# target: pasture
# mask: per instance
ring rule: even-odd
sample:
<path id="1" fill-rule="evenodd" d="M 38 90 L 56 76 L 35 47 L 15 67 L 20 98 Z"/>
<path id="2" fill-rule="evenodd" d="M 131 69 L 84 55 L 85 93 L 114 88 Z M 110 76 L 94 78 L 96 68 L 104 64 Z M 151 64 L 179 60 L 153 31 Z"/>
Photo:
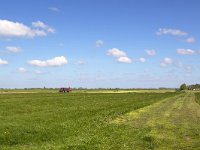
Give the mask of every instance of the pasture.
<path id="1" fill-rule="evenodd" d="M 128 93 L 132 92 L 137 93 L 162 93 L 171 92 L 175 92 L 175 90 L 173 89 L 158 89 L 160 90 L 156 89 L 73 89 L 73 93 Z M 59 88 L 56 89 L 0 89 L 0 94 L 19 93 L 58 93 L 59 89 Z"/>
<path id="2" fill-rule="evenodd" d="M 200 94 L 190 92 L 186 93 L 164 92 L 115 92 L 102 93 L 100 92 L 76 92 L 68 94 L 53 92 L 11 92 L 0 93 L 0 150 L 86 150 L 100 150 L 104 149 L 129 150 L 135 149 L 139 150 L 148 149 L 186 149 L 184 150 L 200 149 L 199 143 L 200 139 Z"/>

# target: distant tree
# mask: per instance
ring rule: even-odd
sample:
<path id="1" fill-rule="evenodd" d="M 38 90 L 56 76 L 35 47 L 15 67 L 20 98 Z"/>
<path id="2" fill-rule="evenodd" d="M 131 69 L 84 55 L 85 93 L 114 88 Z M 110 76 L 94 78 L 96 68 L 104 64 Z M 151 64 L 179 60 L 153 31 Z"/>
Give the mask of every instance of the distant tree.
<path id="1" fill-rule="evenodd" d="M 188 89 L 186 84 L 185 83 L 180 86 L 180 90 L 187 90 Z"/>
<path id="2" fill-rule="evenodd" d="M 188 88 L 190 90 L 200 90 L 200 84 L 196 84 L 192 85 L 189 85 Z"/>

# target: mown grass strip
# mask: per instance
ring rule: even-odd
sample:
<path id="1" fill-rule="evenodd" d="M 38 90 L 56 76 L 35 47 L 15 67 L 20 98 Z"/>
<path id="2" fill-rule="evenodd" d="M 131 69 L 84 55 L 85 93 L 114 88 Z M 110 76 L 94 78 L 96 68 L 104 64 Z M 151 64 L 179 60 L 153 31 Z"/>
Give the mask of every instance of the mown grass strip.
<path id="1" fill-rule="evenodd" d="M 152 105 L 143 108 L 139 111 L 132 112 L 125 115 L 124 117 L 126 121 L 120 122 L 122 126 L 127 126 L 131 127 L 130 132 L 135 133 L 137 138 L 133 138 L 132 145 L 137 145 L 137 149 L 142 149 L 145 147 L 149 149 L 170 149 L 174 150 L 179 149 L 200 149 L 199 143 L 200 139 L 200 106 L 195 102 L 195 98 L 194 93 L 185 93 L 165 100 Z M 135 114 L 132 117 L 131 114 Z"/>
<path id="2" fill-rule="evenodd" d="M 195 100 L 199 105 L 200 103 L 200 92 L 196 93 L 195 94 L 195 98 L 196 96 Z"/>
<path id="3" fill-rule="evenodd" d="M 147 115 L 152 115 L 152 110 L 158 109 L 159 108 L 164 105 L 164 107 L 168 106 L 171 101 L 175 101 L 177 98 L 181 96 L 182 95 L 179 95 L 171 98 L 167 98 L 157 102 L 151 105 L 149 105 L 145 107 L 129 112 L 127 114 L 120 116 L 113 120 L 112 119 L 112 123 L 120 124 L 125 123 L 131 123 L 129 122 L 133 121 L 137 120 L 138 121 L 137 119 L 141 120 L 141 118 L 146 118 L 148 117 L 143 115 L 149 114 Z"/>

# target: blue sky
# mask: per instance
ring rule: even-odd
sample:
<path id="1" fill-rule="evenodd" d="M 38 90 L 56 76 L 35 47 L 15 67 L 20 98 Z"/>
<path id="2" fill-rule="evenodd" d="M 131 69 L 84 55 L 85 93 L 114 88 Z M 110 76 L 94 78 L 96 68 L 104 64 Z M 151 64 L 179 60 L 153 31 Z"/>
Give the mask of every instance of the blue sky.
<path id="1" fill-rule="evenodd" d="M 199 83 L 200 79 L 200 36 L 199 32 L 200 26 L 200 12 L 199 8 L 200 4 L 199 0 L 170 0 L 166 1 L 158 0 L 55 0 L 32 1 L 22 0 L 12 1 L 14 0 L 2 0 L 0 6 L 0 88 L 50 87 L 58 87 L 69 86 L 74 87 L 101 88 L 147 88 L 170 87 L 178 87 L 181 83 L 192 84 Z"/>

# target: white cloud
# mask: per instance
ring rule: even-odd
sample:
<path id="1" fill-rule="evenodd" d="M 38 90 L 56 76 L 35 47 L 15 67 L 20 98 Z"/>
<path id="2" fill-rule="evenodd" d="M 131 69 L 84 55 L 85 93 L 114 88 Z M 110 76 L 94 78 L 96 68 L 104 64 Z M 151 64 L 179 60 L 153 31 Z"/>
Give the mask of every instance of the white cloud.
<path id="1" fill-rule="evenodd" d="M 36 28 L 40 28 L 45 30 L 47 32 L 54 33 L 55 31 L 55 30 L 47 25 L 40 21 L 35 21 L 37 22 L 32 22 L 32 26 Z"/>
<path id="2" fill-rule="evenodd" d="M 20 47 L 8 46 L 6 48 L 7 51 L 16 53 L 21 52 L 21 48 Z"/>
<path id="3" fill-rule="evenodd" d="M 139 61 L 143 63 L 146 62 L 146 59 L 142 57 L 138 59 L 140 60 Z"/>
<path id="4" fill-rule="evenodd" d="M 7 65 L 8 63 L 8 61 L 4 60 L 3 61 L 0 57 L 0 65 Z"/>
<path id="5" fill-rule="evenodd" d="M 151 56 L 155 56 L 156 54 L 155 50 L 146 50 L 147 55 Z"/>
<path id="6" fill-rule="evenodd" d="M 35 66 L 42 67 L 56 67 L 64 65 L 68 63 L 67 59 L 63 56 L 59 56 L 61 57 L 56 57 L 48 60 L 42 61 L 44 60 L 32 60 L 28 61 L 28 64 Z"/>
<path id="7" fill-rule="evenodd" d="M 167 58 L 163 58 L 165 59 L 161 62 L 160 66 L 161 64 L 161 67 L 166 67 L 168 65 L 172 64 L 173 62 L 171 58 L 165 57 Z"/>
<path id="8" fill-rule="evenodd" d="M 96 43 L 96 47 L 99 48 L 103 46 L 104 42 L 101 40 L 97 40 Z"/>
<path id="9" fill-rule="evenodd" d="M 107 53 L 107 55 L 117 57 L 125 57 L 126 55 L 127 54 L 123 51 L 116 48 L 111 48 L 113 49 L 109 49 Z"/>
<path id="10" fill-rule="evenodd" d="M 175 29 L 165 28 L 161 28 L 155 33 L 158 35 L 167 35 L 180 36 L 184 36 L 188 35 L 188 33 L 180 30 L 181 29 Z"/>
<path id="11" fill-rule="evenodd" d="M 190 43 L 194 43 L 195 42 L 195 38 L 191 37 L 190 37 L 186 39 L 185 38 L 185 42 Z"/>
<path id="12" fill-rule="evenodd" d="M 163 62 L 166 64 L 172 64 L 172 59 L 167 57 L 163 59 L 165 60 Z"/>
<path id="13" fill-rule="evenodd" d="M 117 58 L 117 61 L 123 63 L 132 63 L 132 61 L 129 57 L 125 56 Z"/>
<path id="14" fill-rule="evenodd" d="M 22 67 L 21 67 L 16 70 L 20 73 L 24 73 L 28 71 L 24 68 Z"/>
<path id="15" fill-rule="evenodd" d="M 132 59 L 129 58 L 125 52 L 116 48 L 111 48 L 113 49 L 109 49 L 107 53 L 107 55 L 111 56 L 116 57 L 118 62 L 125 63 L 132 63 Z"/>
<path id="16" fill-rule="evenodd" d="M 59 12 L 61 10 L 59 8 L 55 7 L 49 7 L 48 9 L 52 11 Z"/>
<path id="17" fill-rule="evenodd" d="M 45 36 L 51 31 L 49 31 L 42 29 L 32 28 L 27 26 L 23 24 L 18 22 L 14 22 L 7 20 L 1 20 L 0 18 L 0 37 L 6 38 L 10 38 L 15 37 L 20 38 L 24 37 L 25 38 L 32 38 L 38 36 Z"/>
<path id="18" fill-rule="evenodd" d="M 177 54 L 182 55 L 191 55 L 195 53 L 195 51 L 190 49 L 177 49 Z"/>

